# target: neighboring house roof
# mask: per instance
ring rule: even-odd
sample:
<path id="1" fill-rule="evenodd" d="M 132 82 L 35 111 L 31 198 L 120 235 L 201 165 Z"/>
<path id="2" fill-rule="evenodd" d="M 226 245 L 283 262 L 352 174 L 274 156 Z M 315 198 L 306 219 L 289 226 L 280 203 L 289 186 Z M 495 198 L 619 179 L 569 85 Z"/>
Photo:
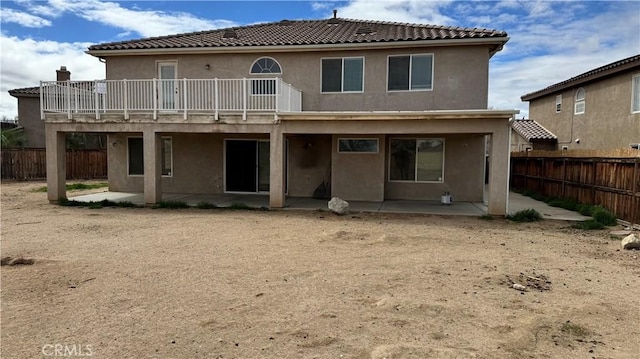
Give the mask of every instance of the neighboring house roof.
<path id="1" fill-rule="evenodd" d="M 543 141 L 557 141 L 557 136 L 535 121 L 522 119 L 523 120 L 516 120 L 512 122 L 512 128 L 521 136 L 528 142 Z"/>
<path id="2" fill-rule="evenodd" d="M 443 40 L 488 39 L 497 45 L 495 51 L 499 51 L 502 45 L 508 41 L 507 33 L 503 31 L 473 28 L 452 27 L 391 22 L 354 20 L 352 19 L 332 18 L 320 20 L 284 20 L 276 22 L 190 33 L 99 44 L 90 46 L 88 53 L 93 55 L 109 53 L 109 51 L 163 49 L 252 47 L 309 45 L 314 46 L 325 45 L 387 43 L 403 43 L 423 40 L 432 41 Z"/>
<path id="3" fill-rule="evenodd" d="M 576 86 L 598 79 L 611 76 L 620 72 L 636 68 L 640 68 L 640 54 L 638 54 L 597 68 L 586 72 L 579 75 L 537 91 L 521 96 L 521 101 L 528 101 L 572 87 Z"/>
<path id="4" fill-rule="evenodd" d="M 10 90 L 8 91 L 11 96 L 16 97 L 39 97 L 40 93 L 40 88 L 39 86 L 37 87 L 32 87 L 22 88 Z"/>

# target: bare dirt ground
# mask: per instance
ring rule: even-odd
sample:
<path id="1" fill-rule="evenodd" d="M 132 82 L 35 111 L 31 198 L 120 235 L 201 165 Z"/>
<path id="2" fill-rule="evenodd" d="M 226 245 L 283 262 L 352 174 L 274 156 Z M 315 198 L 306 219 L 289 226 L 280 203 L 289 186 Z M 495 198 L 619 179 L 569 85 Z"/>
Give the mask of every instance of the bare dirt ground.
<path id="1" fill-rule="evenodd" d="M 1 255 L 36 260 L 33 265 L 1 266 L 1 352 L 3 358 L 51 357 L 56 345 L 77 356 L 101 358 L 591 358 L 638 358 L 640 354 L 640 252 L 620 250 L 619 240 L 612 239 L 608 231 L 578 231 L 561 222 L 522 224 L 474 218 L 413 215 L 360 214 L 338 217 L 325 212 L 133 209 L 125 208 L 88 209 L 49 205 L 45 194 L 31 192 L 43 183 L 2 183 Z M 527 286 L 525 293 L 511 287 L 515 282 Z"/>

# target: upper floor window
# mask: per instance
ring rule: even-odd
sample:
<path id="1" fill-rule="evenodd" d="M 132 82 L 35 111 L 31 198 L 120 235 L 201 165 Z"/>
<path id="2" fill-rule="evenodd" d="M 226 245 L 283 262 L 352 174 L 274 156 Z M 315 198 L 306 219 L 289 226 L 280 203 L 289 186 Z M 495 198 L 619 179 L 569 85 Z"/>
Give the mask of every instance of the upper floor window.
<path id="1" fill-rule="evenodd" d="M 556 113 L 557 113 L 561 112 L 562 102 L 562 95 L 557 95 L 556 98 Z"/>
<path id="2" fill-rule="evenodd" d="M 583 114 L 585 111 L 585 91 L 583 88 L 579 88 L 576 93 L 575 98 L 575 109 L 574 114 Z"/>
<path id="3" fill-rule="evenodd" d="M 427 90 L 432 90 L 433 84 L 433 54 L 422 54 L 418 55 L 388 56 L 388 91 L 404 91 Z"/>
<path id="4" fill-rule="evenodd" d="M 268 57 L 262 57 L 254 62 L 251 68 L 251 74 L 282 74 L 281 68 L 277 61 L 272 58 Z"/>
<path id="5" fill-rule="evenodd" d="M 632 113 L 636 113 L 640 112 L 640 74 L 637 74 L 633 76 L 632 88 Z"/>
<path id="6" fill-rule="evenodd" d="M 321 92 L 363 92 L 364 70 L 364 57 L 353 57 L 351 58 L 330 58 L 322 59 L 321 72 Z"/>

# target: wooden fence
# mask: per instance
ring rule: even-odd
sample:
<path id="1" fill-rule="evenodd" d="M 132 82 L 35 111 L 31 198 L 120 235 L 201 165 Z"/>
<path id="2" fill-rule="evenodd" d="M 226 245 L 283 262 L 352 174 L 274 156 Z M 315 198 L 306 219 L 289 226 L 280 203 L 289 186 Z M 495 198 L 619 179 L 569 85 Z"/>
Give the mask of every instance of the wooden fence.
<path id="1" fill-rule="evenodd" d="M 556 197 L 571 198 L 585 204 L 600 205 L 610 210 L 619 218 L 632 223 L 640 223 L 640 152 L 624 152 L 629 157 L 580 157 L 562 156 L 563 153 L 534 151 L 526 153 L 512 153 L 511 160 L 511 188 L 517 190 L 531 190 L 548 197 Z"/>
<path id="2" fill-rule="evenodd" d="M 12 180 L 25 180 L 46 179 L 46 149 L 28 148 L 23 149 L 3 149 L 0 151 L 1 161 L 1 178 Z M 107 177 L 107 150 L 67 150 L 66 155 L 66 175 L 67 179 L 94 179 Z"/>

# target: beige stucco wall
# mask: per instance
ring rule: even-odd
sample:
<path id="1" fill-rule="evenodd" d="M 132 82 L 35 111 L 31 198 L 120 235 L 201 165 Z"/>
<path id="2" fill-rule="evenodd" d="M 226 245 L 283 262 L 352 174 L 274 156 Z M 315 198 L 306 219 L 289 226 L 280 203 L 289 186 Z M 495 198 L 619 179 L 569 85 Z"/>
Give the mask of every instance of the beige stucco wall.
<path id="1" fill-rule="evenodd" d="M 312 197 L 314 192 L 323 182 L 330 183 L 331 159 L 331 153 L 332 139 L 330 135 L 318 135 L 307 134 L 303 135 L 297 135 L 287 136 L 289 153 L 288 158 L 288 195 L 294 197 Z"/>
<path id="2" fill-rule="evenodd" d="M 282 77 L 284 81 L 301 90 L 303 94 L 303 111 L 344 111 L 410 110 L 487 109 L 489 51 L 487 46 L 466 46 L 464 47 L 439 47 L 412 49 L 341 51 L 295 53 L 274 53 L 269 55 L 278 61 L 282 68 Z M 260 77 L 260 75 L 250 75 L 250 68 L 254 61 L 263 56 L 259 54 L 215 54 L 207 55 L 141 56 L 111 57 L 107 58 L 106 72 L 108 79 L 147 79 L 157 77 L 157 61 L 177 61 L 177 78 L 194 78 L 198 79 Z M 434 56 L 434 82 L 432 91 L 396 92 L 386 92 L 387 73 L 387 56 L 395 54 L 417 54 L 431 52 Z M 357 57 L 364 56 L 364 93 L 346 94 L 322 94 L 320 89 L 321 59 L 325 57 Z M 210 65 L 210 70 L 205 69 L 206 64 Z"/>
<path id="3" fill-rule="evenodd" d="M 574 105 L 575 93 L 580 87 L 573 88 L 562 91 L 562 109 L 560 113 L 556 113 L 555 109 L 556 93 L 529 102 L 529 117 L 539 123 L 558 136 L 558 149 L 566 145 L 570 149 L 603 149 L 628 148 L 630 143 L 640 143 L 640 113 L 631 114 L 632 78 L 634 74 L 640 74 L 640 69 L 634 71 L 622 73 L 603 80 L 582 85 L 585 90 L 585 114 L 574 115 Z M 574 141 L 580 139 L 579 144 Z"/>
<path id="4" fill-rule="evenodd" d="M 367 136 L 341 135 L 334 135 L 332 142 L 332 196 L 336 196 L 346 200 L 361 201 L 380 201 L 384 200 L 385 149 L 385 135 Z M 338 153 L 338 138 L 378 138 L 379 153 Z"/>
<path id="5" fill-rule="evenodd" d="M 45 129 L 44 122 L 40 117 L 40 102 L 39 97 L 18 97 L 19 125 L 23 127 L 25 136 L 27 141 L 26 141 L 25 147 L 39 148 L 45 148 Z"/>

